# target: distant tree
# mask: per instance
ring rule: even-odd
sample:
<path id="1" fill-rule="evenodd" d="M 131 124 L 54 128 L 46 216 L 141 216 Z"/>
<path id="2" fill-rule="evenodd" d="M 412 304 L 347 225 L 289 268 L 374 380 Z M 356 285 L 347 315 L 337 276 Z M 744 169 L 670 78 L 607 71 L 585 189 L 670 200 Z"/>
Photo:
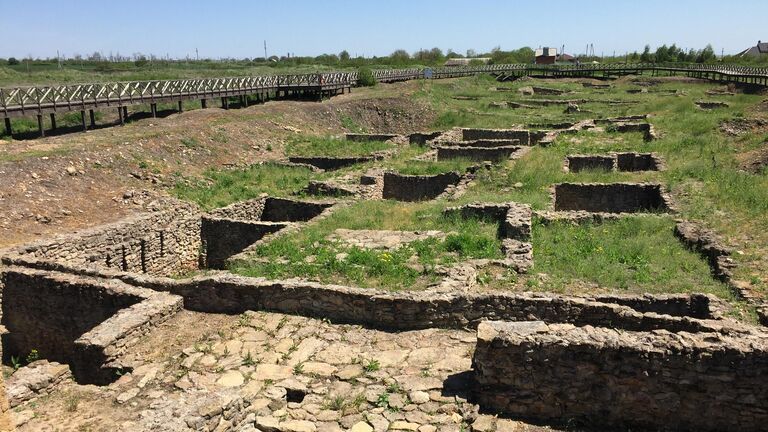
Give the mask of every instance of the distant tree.
<path id="1" fill-rule="evenodd" d="M 696 59 L 696 62 L 701 63 L 705 63 L 710 62 L 716 60 L 716 56 L 712 46 L 709 44 L 701 51 Z"/>
<path id="2" fill-rule="evenodd" d="M 448 49 L 446 56 L 446 58 L 450 59 L 457 58 L 461 58 L 461 55 L 457 53 L 450 49 Z"/>
<path id="3" fill-rule="evenodd" d="M 347 50 L 343 50 L 338 54 L 338 58 L 343 62 L 346 62 L 350 60 L 350 55 Z"/>
<path id="4" fill-rule="evenodd" d="M 406 50 L 398 49 L 392 53 L 389 57 L 390 61 L 395 64 L 403 64 L 408 62 L 411 58 L 410 54 Z"/>
<path id="5" fill-rule="evenodd" d="M 468 49 L 466 52 L 466 57 L 469 58 L 475 57 L 477 56 L 477 52 L 473 49 Z"/>
<path id="6" fill-rule="evenodd" d="M 650 45 L 645 45 L 643 53 L 640 56 L 640 61 L 643 63 L 650 63 L 654 61 L 650 52 Z"/>
<path id="7" fill-rule="evenodd" d="M 20 63 L 18 59 L 14 57 L 10 57 L 7 61 L 8 66 L 19 65 Z"/>

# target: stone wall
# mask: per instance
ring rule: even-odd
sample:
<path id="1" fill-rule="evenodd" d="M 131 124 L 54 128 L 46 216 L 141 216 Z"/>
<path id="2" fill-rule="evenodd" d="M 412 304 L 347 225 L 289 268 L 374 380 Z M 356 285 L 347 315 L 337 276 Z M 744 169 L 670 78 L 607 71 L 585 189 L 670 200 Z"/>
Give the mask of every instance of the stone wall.
<path id="1" fill-rule="evenodd" d="M 203 216 L 201 220 L 200 234 L 203 253 L 200 258 L 200 266 L 209 268 L 222 269 L 226 268 L 226 260 L 232 256 L 239 253 L 268 234 L 274 233 L 286 227 L 292 222 L 301 222 L 309 220 L 317 216 L 333 204 L 329 202 L 311 202 L 269 197 L 263 197 L 257 199 L 239 202 L 213 211 Z"/>
<path id="2" fill-rule="evenodd" d="M 662 192 L 660 184 L 640 183 L 612 183 L 608 184 L 592 183 L 562 183 L 554 185 L 554 210 L 559 211 L 580 211 L 618 213 L 626 213 L 642 211 L 670 211 L 669 199 Z"/>
<path id="3" fill-rule="evenodd" d="M 417 201 L 433 199 L 445 192 L 449 186 L 458 184 L 461 178 L 460 174 L 456 172 L 451 172 L 434 175 L 404 175 L 393 172 L 384 172 L 383 199 L 393 199 L 401 201 Z"/>
<path id="4" fill-rule="evenodd" d="M 586 170 L 597 170 L 614 171 L 616 161 L 614 157 L 609 155 L 568 155 L 566 159 L 566 169 L 570 172 L 578 172 Z"/>
<path id="5" fill-rule="evenodd" d="M 728 321 L 702 320 L 684 316 L 661 315 L 653 312 L 641 312 L 624 305 L 598 302 L 584 298 L 545 294 L 520 293 L 414 292 L 393 292 L 321 284 L 305 281 L 274 281 L 230 275 L 203 276 L 184 280 L 161 278 L 139 278 L 122 274 L 121 279 L 141 286 L 182 296 L 185 308 L 201 312 L 234 314 L 252 310 L 264 310 L 330 319 L 334 322 L 359 324 L 389 330 L 410 330 L 428 328 L 456 328 L 475 327 L 482 320 L 524 321 L 534 319 L 552 323 L 565 322 L 577 325 L 608 326 L 635 331 L 661 329 L 672 331 L 741 331 Z"/>
<path id="6" fill-rule="evenodd" d="M 276 232 L 286 227 L 288 223 L 272 222 L 255 222 L 226 219 L 214 219 L 203 216 L 201 228 L 201 235 L 204 255 L 201 259 L 201 268 L 225 269 L 227 259 L 234 255 L 239 253 L 268 234 Z"/>
<path id="7" fill-rule="evenodd" d="M 652 153 L 638 153 L 628 152 L 626 153 L 620 153 L 616 154 L 616 166 L 618 171 L 657 171 L 663 169 L 663 164 L 658 156 Z"/>
<path id="8" fill-rule="evenodd" d="M 762 333 L 730 335 L 711 333 L 628 332 L 611 328 L 577 327 L 567 324 L 549 325 L 539 322 L 484 322 L 478 326 L 478 340 L 473 361 L 478 385 L 476 395 L 483 408 L 509 415 L 574 425 L 628 429 L 711 431 L 763 431 L 768 420 L 768 411 L 765 404 L 768 397 L 768 341 Z"/>
<path id="9" fill-rule="evenodd" d="M 466 141 L 486 139 L 516 139 L 520 140 L 520 144 L 525 146 L 530 145 L 530 134 L 528 130 L 506 129 L 462 129 L 462 139 Z"/>
<path id="10" fill-rule="evenodd" d="M 458 146 L 451 147 L 441 146 L 437 146 L 437 160 L 446 160 L 460 158 L 469 159 L 475 161 L 490 161 L 497 162 L 509 159 L 512 155 L 520 149 L 520 147 L 511 146 L 493 147 L 480 147 Z"/>
<path id="11" fill-rule="evenodd" d="M 114 359 L 141 334 L 180 309 L 182 301 L 179 297 L 130 286 L 119 281 L 98 279 L 44 271 L 7 267 L 0 274 L 4 296 L 2 322 L 9 332 L 3 336 L 4 354 L 7 360 L 12 355 L 23 358 L 33 350 L 37 350 L 41 358 L 70 364 L 74 375 L 80 382 L 103 383 L 114 377 L 111 370 L 102 368 Z"/>
<path id="12" fill-rule="evenodd" d="M 435 132 L 418 132 L 408 135 L 409 144 L 414 144 L 423 145 L 432 140 L 438 137 L 444 133 L 440 131 Z"/>
<path id="13" fill-rule="evenodd" d="M 365 141 L 386 141 L 398 137 L 398 135 L 394 134 L 370 134 L 350 133 L 345 134 L 345 139 L 348 141 L 362 142 Z"/>
<path id="14" fill-rule="evenodd" d="M 304 164 L 313 166 L 325 170 L 335 170 L 357 164 L 379 160 L 373 156 L 345 157 L 306 157 L 292 156 L 288 158 L 291 163 Z"/>
<path id="15" fill-rule="evenodd" d="M 183 269 L 197 266 L 200 243 L 200 215 L 198 209 L 192 205 L 178 203 L 168 208 L 130 217 L 118 222 L 93 228 L 74 234 L 59 236 L 51 240 L 45 240 L 0 252 L 4 263 L 9 264 L 18 258 L 52 261 L 67 265 L 117 269 L 124 271 L 157 275 L 167 275 L 177 273 Z"/>
<path id="16" fill-rule="evenodd" d="M 625 171 L 657 171 L 663 169 L 663 164 L 660 158 L 652 153 L 641 153 L 628 152 L 624 153 L 614 153 L 606 155 L 567 155 L 564 170 L 572 172 L 577 172 L 586 170 Z"/>

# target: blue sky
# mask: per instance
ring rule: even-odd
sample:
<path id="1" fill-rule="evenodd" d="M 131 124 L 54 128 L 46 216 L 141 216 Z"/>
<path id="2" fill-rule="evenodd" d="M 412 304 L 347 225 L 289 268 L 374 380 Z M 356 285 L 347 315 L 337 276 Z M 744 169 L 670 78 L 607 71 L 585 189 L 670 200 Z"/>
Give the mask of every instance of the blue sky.
<path id="1" fill-rule="evenodd" d="M 267 40 L 269 55 L 316 55 L 347 50 L 353 55 L 386 55 L 399 48 L 412 52 L 422 48 L 438 47 L 463 53 L 471 47 L 481 53 L 497 46 L 507 49 L 529 46 L 565 46 L 568 53 L 579 54 L 592 42 L 597 55 L 639 50 L 647 43 L 653 46 L 674 42 L 685 48 L 700 48 L 711 42 L 716 52 L 735 53 L 768 38 L 768 0 L 664 0 L 623 1 L 591 0 L 570 1 L 430 0 L 334 0 L 254 1 L 144 0 L 115 1 L 107 0 L 0 0 L 0 57 L 55 57 L 57 49 L 65 55 L 116 52 L 126 55 L 138 52 L 175 57 L 194 56 L 196 47 L 202 57 L 263 57 L 263 40 Z"/>

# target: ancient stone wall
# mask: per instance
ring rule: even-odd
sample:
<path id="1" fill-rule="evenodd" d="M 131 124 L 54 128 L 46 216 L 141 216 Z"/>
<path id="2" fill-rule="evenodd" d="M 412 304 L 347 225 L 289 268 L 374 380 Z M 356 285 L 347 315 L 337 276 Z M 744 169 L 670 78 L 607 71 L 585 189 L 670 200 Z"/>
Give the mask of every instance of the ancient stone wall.
<path id="1" fill-rule="evenodd" d="M 641 153 L 628 152 L 624 153 L 614 153 L 606 155 L 567 155 L 564 170 L 572 172 L 577 172 L 586 170 L 625 171 L 657 171 L 663 169 L 663 164 L 660 158 L 652 153 Z"/>
<path id="2" fill-rule="evenodd" d="M 409 144 L 423 145 L 432 140 L 438 137 L 444 133 L 440 131 L 435 132 L 419 132 L 408 135 Z"/>
<path id="3" fill-rule="evenodd" d="M 75 377 L 84 382 L 105 382 L 112 376 L 100 367 L 114 357 L 108 350 L 119 352 L 128 342 L 138 329 L 154 325 L 181 307 L 181 298 L 130 286 L 118 281 L 111 281 L 44 271 L 7 267 L 0 274 L 4 294 L 2 322 L 9 332 L 3 336 L 4 355 L 25 358 L 32 350 L 36 350 L 41 358 L 71 364 Z"/>
<path id="4" fill-rule="evenodd" d="M 167 275 L 177 273 L 183 269 L 197 266 L 200 243 L 200 214 L 195 206 L 179 204 L 170 208 L 130 217 L 119 222 L 90 229 L 77 233 L 66 235 L 1 252 L 4 263 L 9 264 L 18 258 L 56 262 L 63 265 L 118 269 L 124 271 L 157 275 Z"/>
<path id="5" fill-rule="evenodd" d="M 446 146 L 437 146 L 437 160 L 445 160 L 461 158 L 469 159 L 475 161 L 490 161 L 497 162 L 509 159 L 521 147 L 510 146 L 492 147 Z"/>
<path id="6" fill-rule="evenodd" d="M 404 175 L 393 172 L 384 172 L 383 199 L 393 199 L 401 201 L 418 201 L 432 199 L 442 194 L 449 186 L 458 184 L 461 178 L 460 174 L 456 172 L 451 172 L 434 175 Z"/>
<path id="7" fill-rule="evenodd" d="M 520 145 L 530 145 L 530 132 L 527 130 L 503 129 L 473 129 L 469 128 L 467 129 L 462 129 L 462 139 L 466 141 L 488 139 L 494 140 L 499 139 L 517 139 L 520 141 Z"/>
<path id="8" fill-rule="evenodd" d="M 292 156 L 288 158 L 291 163 L 304 164 L 310 165 L 325 170 L 335 170 L 353 165 L 378 160 L 373 156 L 345 157 L 304 157 Z"/>
<path id="9" fill-rule="evenodd" d="M 227 206 L 215 209 L 205 214 L 204 217 L 211 219 L 227 219 L 245 221 L 257 221 L 261 220 L 268 198 L 264 195 L 263 197 L 237 202 Z"/>
<path id="10" fill-rule="evenodd" d="M 662 169 L 663 165 L 658 157 L 652 153 L 636 153 L 628 152 L 626 153 L 620 153 L 616 154 L 616 166 L 618 171 L 657 171 Z"/>
<path id="11" fill-rule="evenodd" d="M 569 172 L 578 172 L 586 170 L 597 170 L 614 171 L 616 161 L 614 157 L 609 155 L 568 155 L 566 161 L 566 167 Z"/>
<path id="12" fill-rule="evenodd" d="M 201 258 L 201 268 L 225 269 L 227 259 L 234 255 L 239 253 L 268 234 L 276 232 L 286 227 L 287 223 L 273 222 L 255 222 L 225 219 L 218 219 L 202 217 L 201 235 L 204 254 Z"/>
<path id="13" fill-rule="evenodd" d="M 554 210 L 559 211 L 580 211 L 618 213 L 626 213 L 642 211 L 668 211 L 670 207 L 668 199 L 663 193 L 659 184 L 639 183 L 612 183 L 608 184 L 592 183 L 562 183 L 554 185 Z"/>
<path id="14" fill-rule="evenodd" d="M 347 141 L 363 142 L 364 141 L 386 141 L 397 137 L 399 135 L 393 134 L 367 134 L 353 133 L 344 134 Z"/>
<path id="15" fill-rule="evenodd" d="M 332 206 L 334 202 L 324 201 L 301 201 L 282 198 L 273 198 L 271 197 L 267 199 L 261 218 L 262 221 L 277 222 L 302 222 L 307 221 L 319 215 L 326 209 Z"/>
<path id="16" fill-rule="evenodd" d="M 639 312 L 627 306 L 593 301 L 585 298 L 540 294 L 486 293 L 403 292 L 399 293 L 321 284 L 302 281 L 273 281 L 229 275 L 207 276 L 184 280 L 175 280 L 164 278 L 138 278 L 124 274 L 121 279 L 141 286 L 183 296 L 185 309 L 213 313 L 240 313 L 250 310 L 265 310 L 330 319 L 335 322 L 362 324 L 377 328 L 404 330 L 431 328 L 458 328 L 473 327 L 483 320 L 522 321 L 536 319 L 554 323 L 565 322 L 577 325 L 608 326 L 637 331 L 643 330 L 664 329 L 671 331 L 723 331 L 731 325 L 725 322 L 700 320 L 685 316 L 673 316 Z"/>
<path id="17" fill-rule="evenodd" d="M 567 324 L 548 324 L 535 322 L 484 322 L 478 326 L 478 340 L 473 361 L 478 386 L 476 395 L 482 407 L 508 415 L 567 423 L 584 423 L 593 426 L 629 429 L 712 431 L 763 431 L 768 418 L 765 402 L 768 398 L 768 345 L 764 334 L 756 333 L 733 335 L 710 333 L 629 332 L 610 328 L 578 327 Z"/>

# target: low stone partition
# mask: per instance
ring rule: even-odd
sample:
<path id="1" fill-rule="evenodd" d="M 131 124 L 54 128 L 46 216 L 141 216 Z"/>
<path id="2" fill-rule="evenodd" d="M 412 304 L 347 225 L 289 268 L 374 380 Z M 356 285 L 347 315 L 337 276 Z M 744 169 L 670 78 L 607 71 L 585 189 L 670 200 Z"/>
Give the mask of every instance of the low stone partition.
<path id="1" fill-rule="evenodd" d="M 493 221 L 499 224 L 498 236 L 502 241 L 502 251 L 505 256 L 504 264 L 520 273 L 526 273 L 533 265 L 533 250 L 531 240 L 532 211 L 529 205 L 513 202 L 499 204 L 495 203 L 474 203 L 459 207 L 450 207 L 444 210 L 444 214 L 449 215 L 457 214 L 463 218 L 475 218 Z"/>
<path id="2" fill-rule="evenodd" d="M 239 253 L 268 234 L 274 233 L 286 227 L 293 222 L 302 222 L 307 221 L 317 216 L 333 204 L 329 202 L 311 202 L 269 197 L 264 197 L 240 202 L 215 210 L 202 216 L 200 234 L 203 253 L 200 259 L 200 267 L 222 269 L 226 267 L 226 260 L 232 256 Z"/>
<path id="3" fill-rule="evenodd" d="M 13 355 L 24 359 L 34 349 L 40 358 L 69 364 L 76 379 L 82 383 L 103 384 L 115 379 L 116 359 L 151 328 L 167 319 L 182 307 L 182 298 L 169 294 L 136 287 L 119 281 L 93 278 L 55 272 L 11 267 L 5 267 L 0 275 L 3 293 L 2 323 L 8 331 L 2 338 L 5 361 Z"/>
<path id="4" fill-rule="evenodd" d="M 656 134 L 655 129 L 650 123 L 626 123 L 623 122 L 615 124 L 615 128 L 617 132 L 625 133 L 628 132 L 639 132 L 643 133 L 643 137 L 645 141 L 651 141 L 657 139 L 658 135 Z"/>
<path id="5" fill-rule="evenodd" d="M 520 147 L 516 146 L 484 147 L 464 146 L 437 146 L 437 161 L 461 158 L 476 161 L 487 161 L 498 162 L 510 159 L 514 154 L 520 150 Z"/>
<path id="6" fill-rule="evenodd" d="M 520 141 L 520 145 L 526 146 L 530 145 L 530 133 L 528 130 L 516 129 L 477 129 L 467 128 L 462 130 L 462 140 L 466 141 L 481 140 L 504 140 L 515 139 Z"/>
<path id="7" fill-rule="evenodd" d="M 577 211 L 619 213 L 628 213 L 644 211 L 671 211 L 670 198 L 662 192 L 661 185 L 648 183 L 561 183 L 554 185 L 554 210 L 559 211 Z"/>
<path id="8" fill-rule="evenodd" d="M 599 428 L 708 431 L 763 431 L 768 421 L 768 341 L 765 334 L 755 332 L 747 334 L 646 332 L 623 331 L 612 328 L 579 327 L 569 324 L 547 324 L 541 321 L 515 322 L 482 322 L 478 327 L 478 340 L 473 359 L 477 384 L 475 396 L 482 408 L 510 416 Z"/>
<path id="9" fill-rule="evenodd" d="M 569 172 L 577 172 L 589 170 L 597 170 L 612 171 L 615 169 L 616 159 L 611 155 L 567 155 L 564 169 Z"/>
<path id="10" fill-rule="evenodd" d="M 362 142 L 367 141 L 386 141 L 398 137 L 398 135 L 394 134 L 373 134 L 351 133 L 345 134 L 345 139 L 348 141 Z"/>
<path id="11" fill-rule="evenodd" d="M 726 108 L 730 106 L 729 104 L 725 102 L 715 101 L 705 101 L 699 100 L 701 101 L 696 101 L 695 103 L 698 107 L 702 109 L 709 110 L 720 108 Z"/>
<path id="12" fill-rule="evenodd" d="M 721 244 L 714 232 L 710 231 L 695 223 L 688 221 L 681 221 L 676 224 L 674 233 L 686 246 L 702 255 L 708 261 L 714 277 L 723 282 L 729 282 L 732 277 L 732 271 L 735 266 L 735 264 L 731 257 L 732 252 L 731 249 Z"/>
<path id="13" fill-rule="evenodd" d="M 158 275 L 167 275 L 177 273 L 186 268 L 196 267 L 200 248 L 200 212 L 196 206 L 176 201 L 166 205 L 158 204 L 154 211 L 129 217 L 118 222 L 93 228 L 67 235 L 58 236 L 51 240 L 43 240 L 23 246 L 0 251 L 3 263 L 9 265 L 22 261 L 43 261 L 56 262 L 63 265 L 92 267 Z"/>
<path id="14" fill-rule="evenodd" d="M 409 143 L 410 144 L 424 145 L 429 141 L 434 140 L 444 133 L 441 131 L 437 131 L 435 132 L 419 132 L 413 133 L 408 135 Z"/>
<path id="15" fill-rule="evenodd" d="M 256 311 L 263 310 L 329 319 L 334 322 L 357 324 L 387 330 L 410 330 L 430 328 L 457 328 L 476 327 L 480 321 L 489 320 L 524 321 L 539 320 L 551 323 L 569 323 L 581 326 L 598 326 L 618 328 L 635 331 L 667 330 L 673 332 L 751 332 L 735 322 L 724 320 L 705 320 L 684 316 L 663 315 L 653 312 L 641 312 L 624 305 L 599 302 L 585 298 L 550 294 L 493 292 L 487 293 L 423 291 L 411 292 L 397 292 L 330 285 L 298 280 L 268 280 L 225 274 L 202 276 L 181 280 L 166 278 L 150 278 L 122 274 L 111 276 L 143 287 L 183 296 L 185 309 L 202 312 L 236 314 L 251 310 Z M 668 303 L 668 299 L 661 299 L 661 303 Z"/>
<path id="16" fill-rule="evenodd" d="M 578 172 L 586 170 L 598 170 L 627 172 L 642 171 L 656 171 L 661 170 L 665 167 L 662 161 L 655 153 L 646 153 L 625 152 L 621 153 L 613 153 L 605 155 L 585 155 L 579 154 L 567 156 L 564 168 L 565 171 L 574 172 Z"/>
<path id="17" fill-rule="evenodd" d="M 382 159 L 380 157 L 372 156 L 344 157 L 323 157 L 319 156 L 311 157 L 306 157 L 292 156 L 288 158 L 291 163 L 310 165 L 323 170 L 335 170 L 354 165 Z"/>
<path id="18" fill-rule="evenodd" d="M 458 184 L 462 177 L 458 172 L 450 172 L 433 175 L 405 175 L 390 171 L 384 173 L 383 180 L 383 192 L 382 197 L 385 199 L 393 199 L 401 201 L 419 201 L 433 199 L 444 193 L 449 186 L 454 186 Z"/>

